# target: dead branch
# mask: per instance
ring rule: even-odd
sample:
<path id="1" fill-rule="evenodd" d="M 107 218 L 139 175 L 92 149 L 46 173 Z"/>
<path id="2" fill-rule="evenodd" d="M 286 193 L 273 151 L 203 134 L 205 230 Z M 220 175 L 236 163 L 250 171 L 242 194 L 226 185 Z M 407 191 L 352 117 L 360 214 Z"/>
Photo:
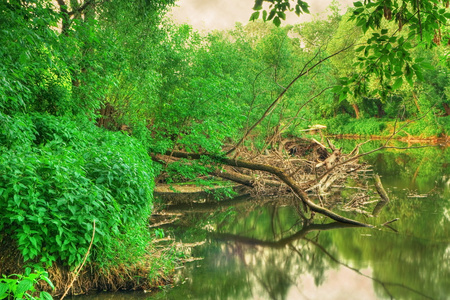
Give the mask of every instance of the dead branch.
<path id="1" fill-rule="evenodd" d="M 374 175 L 375 185 L 376 189 L 382 200 L 382 201 L 387 202 L 389 202 L 390 201 L 388 196 L 381 182 L 381 180 L 378 174 L 376 174 Z"/>
<path id="2" fill-rule="evenodd" d="M 230 169 L 225 169 L 227 170 L 220 171 L 216 171 L 214 174 L 219 177 L 239 183 L 250 187 L 254 187 L 255 182 L 255 178 L 251 176 L 246 175 L 233 171 Z M 264 183 L 270 186 L 279 187 L 281 186 L 281 183 L 277 181 L 271 180 L 264 180 Z"/>

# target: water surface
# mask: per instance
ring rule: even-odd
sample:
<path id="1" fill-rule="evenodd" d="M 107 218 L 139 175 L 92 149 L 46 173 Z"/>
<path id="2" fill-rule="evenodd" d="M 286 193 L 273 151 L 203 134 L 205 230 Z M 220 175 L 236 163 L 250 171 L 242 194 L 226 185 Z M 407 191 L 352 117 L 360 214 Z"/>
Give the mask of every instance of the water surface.
<path id="1" fill-rule="evenodd" d="M 306 225 L 300 221 L 294 208 L 288 205 L 286 200 L 281 198 L 235 201 L 232 205 L 213 210 L 208 207 L 193 207 L 177 225 L 164 230 L 183 242 L 205 242 L 200 246 L 192 248 L 192 255 L 202 259 L 187 264 L 179 271 L 174 284 L 150 295 L 143 293 L 104 295 L 92 299 L 311 299 L 450 299 L 450 174 L 448 169 L 450 161 L 450 150 L 442 148 L 425 148 L 410 151 L 390 150 L 376 153 L 365 159 L 373 166 L 373 172 L 380 175 L 391 200 L 375 217 L 355 214 L 338 210 L 341 204 L 337 204 L 335 210 L 339 213 L 377 226 L 375 229 L 350 227 L 333 223 L 328 219 L 316 216 L 314 224 Z M 348 188 L 337 195 L 342 203 L 350 201 L 356 192 Z M 369 198 L 377 201 L 378 195 L 372 191 Z M 390 226 L 379 226 L 384 223 L 396 219 Z M 364 145 L 366 151 L 377 145 Z M 367 183 L 370 189 L 374 182 L 369 179 Z M 377 204 L 373 203 L 371 209 Z"/>

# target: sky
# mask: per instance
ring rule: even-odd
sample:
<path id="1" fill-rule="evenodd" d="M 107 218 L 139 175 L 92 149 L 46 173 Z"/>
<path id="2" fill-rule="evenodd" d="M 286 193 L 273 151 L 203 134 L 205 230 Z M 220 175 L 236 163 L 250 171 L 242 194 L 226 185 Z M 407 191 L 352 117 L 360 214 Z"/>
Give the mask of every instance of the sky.
<path id="1" fill-rule="evenodd" d="M 228 29 L 233 28 L 236 22 L 247 23 L 253 11 L 254 0 L 179 0 L 175 3 L 178 6 L 172 9 L 172 16 L 176 23 L 186 23 L 192 25 L 194 29 L 202 31 L 208 31 L 216 29 Z M 333 0 L 309 0 L 310 10 L 312 15 L 326 11 L 326 9 Z M 298 17 L 293 13 L 288 13 L 285 23 L 291 24 L 303 21 L 310 21 L 313 16 L 305 15 Z M 354 0 L 337 0 L 341 3 L 341 7 L 345 12 L 347 6 L 351 5 Z"/>

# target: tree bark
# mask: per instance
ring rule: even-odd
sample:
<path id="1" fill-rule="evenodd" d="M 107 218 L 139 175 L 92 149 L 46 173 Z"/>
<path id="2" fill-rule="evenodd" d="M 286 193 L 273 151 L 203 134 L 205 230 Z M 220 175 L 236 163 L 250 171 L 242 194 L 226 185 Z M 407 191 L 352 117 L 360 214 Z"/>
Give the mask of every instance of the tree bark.
<path id="1" fill-rule="evenodd" d="M 375 180 L 375 185 L 377 192 L 380 196 L 383 202 L 389 202 L 390 201 L 388 196 L 381 182 L 381 180 L 378 174 L 375 174 L 374 178 Z"/>
<path id="2" fill-rule="evenodd" d="M 377 107 L 378 114 L 378 118 L 382 118 L 386 114 L 383 108 L 383 107 L 382 103 L 378 100 L 375 100 L 375 103 Z"/>

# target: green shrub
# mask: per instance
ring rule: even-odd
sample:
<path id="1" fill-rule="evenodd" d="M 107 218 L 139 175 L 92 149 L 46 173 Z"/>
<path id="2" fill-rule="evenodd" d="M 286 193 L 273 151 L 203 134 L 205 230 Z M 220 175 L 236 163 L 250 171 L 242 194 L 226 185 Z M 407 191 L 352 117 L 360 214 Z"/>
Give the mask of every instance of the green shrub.
<path id="1" fill-rule="evenodd" d="M 35 130 L 31 118 L 27 116 L 22 115 L 18 117 L 10 116 L 4 114 L 0 112 L 0 152 L 4 147 L 3 151 L 13 150 L 17 148 L 27 147 L 31 146 L 35 137 Z"/>
<path id="2" fill-rule="evenodd" d="M 15 134 L 3 131 L 0 137 L 5 143 L 0 152 L 0 210 L 3 212 L 0 217 L 0 230 L 14 239 L 25 260 L 38 260 L 49 265 L 57 259 L 73 267 L 79 264 L 87 250 L 91 239 L 94 220 L 96 227 L 93 248 L 94 260 L 106 260 L 116 255 L 107 251 L 109 245 L 131 234 L 128 229 L 134 226 L 145 231 L 145 222 L 151 211 L 154 171 L 152 163 L 145 150 L 137 140 L 124 134 L 104 131 L 85 121 L 37 114 L 31 116 L 2 117 L 11 125 L 12 131 L 21 129 L 25 124 L 31 127 L 18 139 Z M 16 145 L 23 140 L 22 146 Z"/>
<path id="3" fill-rule="evenodd" d="M 347 115 L 339 115 L 334 118 L 316 121 L 327 126 L 326 132 L 330 134 L 350 134 L 365 135 L 388 136 L 392 134 L 394 129 L 396 130 L 405 125 L 407 121 L 401 121 L 401 122 L 390 119 L 369 118 L 365 119 L 354 119 Z M 423 138 L 437 136 L 449 135 L 450 131 L 450 117 L 437 117 L 433 114 L 429 114 L 423 119 L 411 122 L 396 134 L 396 137 L 414 136 Z"/>

